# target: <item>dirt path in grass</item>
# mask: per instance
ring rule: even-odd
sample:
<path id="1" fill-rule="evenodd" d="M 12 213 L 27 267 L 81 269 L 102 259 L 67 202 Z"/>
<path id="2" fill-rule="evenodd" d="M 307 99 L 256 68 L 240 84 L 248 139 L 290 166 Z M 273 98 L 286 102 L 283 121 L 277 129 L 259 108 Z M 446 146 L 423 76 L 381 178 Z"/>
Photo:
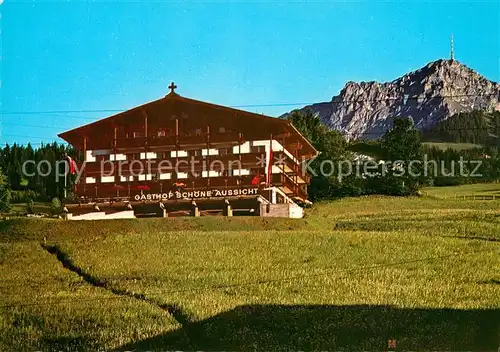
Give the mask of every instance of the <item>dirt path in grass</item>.
<path id="1" fill-rule="evenodd" d="M 75 264 L 67 253 L 65 253 L 58 245 L 50 245 L 41 243 L 41 247 L 48 252 L 56 257 L 63 267 L 75 273 L 83 279 L 87 283 L 95 287 L 102 288 L 114 294 L 119 296 L 132 298 L 152 305 L 167 312 L 182 326 L 184 331 L 189 331 L 189 327 L 193 322 L 193 318 L 183 311 L 181 307 L 176 304 L 162 303 L 147 297 L 143 294 L 129 291 L 110 286 L 109 283 L 94 276 L 86 272 Z M 186 339 L 190 340 L 188 334 Z"/>

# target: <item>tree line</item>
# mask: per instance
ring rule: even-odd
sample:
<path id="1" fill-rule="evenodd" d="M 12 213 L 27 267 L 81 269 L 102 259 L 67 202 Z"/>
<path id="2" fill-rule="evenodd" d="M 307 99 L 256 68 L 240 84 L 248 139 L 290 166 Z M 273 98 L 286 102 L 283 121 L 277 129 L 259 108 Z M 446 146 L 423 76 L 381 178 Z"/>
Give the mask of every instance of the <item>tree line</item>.
<path id="1" fill-rule="evenodd" d="M 0 149 L 0 211 L 8 211 L 10 203 L 28 203 L 31 201 L 49 201 L 54 198 L 61 198 L 64 191 L 64 180 L 56 178 L 56 162 L 65 159 L 66 155 L 73 155 L 74 153 L 71 147 L 54 142 L 50 144 L 43 144 L 37 148 L 33 148 L 30 144 L 24 145 L 12 144 L 14 145 L 6 145 Z M 27 163 L 23 172 L 23 166 L 26 161 L 34 161 L 34 163 Z M 47 176 L 42 176 L 38 171 L 42 171 Z M 37 165 L 39 165 L 40 170 L 37 170 Z M 47 162 L 39 164 L 43 160 Z"/>
<path id="2" fill-rule="evenodd" d="M 497 147 L 499 143 L 500 133 L 500 111 L 488 112 L 476 110 L 471 112 L 461 113 L 456 114 L 446 120 L 441 121 L 428 130 L 423 131 L 423 140 L 433 142 L 471 143 L 489 147 Z"/>

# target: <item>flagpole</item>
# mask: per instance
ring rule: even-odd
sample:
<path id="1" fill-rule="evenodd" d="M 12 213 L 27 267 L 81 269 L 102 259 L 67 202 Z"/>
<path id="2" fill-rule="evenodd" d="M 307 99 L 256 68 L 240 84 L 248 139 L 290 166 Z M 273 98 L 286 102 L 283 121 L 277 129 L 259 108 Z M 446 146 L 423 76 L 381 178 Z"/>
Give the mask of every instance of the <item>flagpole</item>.
<path id="1" fill-rule="evenodd" d="M 273 157 L 273 152 L 272 148 L 273 140 L 273 136 L 274 135 L 270 134 L 269 147 L 267 155 L 266 176 L 266 185 L 269 187 L 271 184 Z"/>
<path id="2" fill-rule="evenodd" d="M 67 175 L 68 171 L 67 169 L 67 165 L 65 162 L 65 175 L 64 182 L 65 180 L 64 185 L 64 201 L 66 200 L 67 196 Z M 67 163 L 67 159 L 66 157 L 66 161 Z"/>

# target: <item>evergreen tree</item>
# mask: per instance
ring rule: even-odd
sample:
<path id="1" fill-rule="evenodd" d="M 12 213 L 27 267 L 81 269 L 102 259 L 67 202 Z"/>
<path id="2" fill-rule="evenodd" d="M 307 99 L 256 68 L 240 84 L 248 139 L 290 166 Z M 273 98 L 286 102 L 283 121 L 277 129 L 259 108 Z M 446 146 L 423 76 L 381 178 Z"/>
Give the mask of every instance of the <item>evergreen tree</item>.
<path id="1" fill-rule="evenodd" d="M 425 141 L 436 142 L 466 143 L 498 146 L 500 139 L 500 111 L 490 112 L 480 111 L 475 111 L 456 114 L 447 119 L 438 123 L 430 129 L 423 132 L 423 138 Z"/>
<path id="2" fill-rule="evenodd" d="M 407 195 L 416 194 L 424 181 L 422 162 L 423 156 L 423 151 L 420 132 L 415 127 L 410 119 L 402 118 L 395 119 L 393 128 L 382 137 L 381 146 L 386 158 L 391 162 L 386 171 L 386 175 L 380 178 L 383 193 L 399 195 Z"/>
<path id="3" fill-rule="evenodd" d="M 3 174 L 1 168 L 0 170 L 0 211 L 3 212 L 8 212 L 10 209 L 10 205 L 11 195 L 9 187 L 7 181 L 7 177 Z"/>
<path id="4" fill-rule="evenodd" d="M 21 202 L 26 202 L 26 197 L 35 198 L 42 200 L 49 201 L 55 197 L 61 197 L 64 189 L 64 181 L 56 179 L 56 173 L 55 169 L 56 163 L 61 160 L 65 160 L 66 153 L 78 161 L 78 157 L 71 148 L 61 144 L 53 143 L 51 144 L 42 144 L 39 148 L 33 149 L 30 144 L 25 146 L 15 144 L 6 146 L 0 150 L 0 166 L 4 171 L 7 178 L 7 183 L 12 190 L 16 192 L 15 200 Z M 36 167 L 40 162 L 45 160 L 49 162 L 52 172 L 47 176 L 41 176 L 38 172 Z M 73 178 L 68 177 L 68 188 L 71 189 Z M 34 162 L 26 164 L 23 171 L 23 166 L 27 160 Z M 46 165 L 44 165 L 41 170 L 45 172 Z M 23 197 L 19 196 L 22 192 Z"/>

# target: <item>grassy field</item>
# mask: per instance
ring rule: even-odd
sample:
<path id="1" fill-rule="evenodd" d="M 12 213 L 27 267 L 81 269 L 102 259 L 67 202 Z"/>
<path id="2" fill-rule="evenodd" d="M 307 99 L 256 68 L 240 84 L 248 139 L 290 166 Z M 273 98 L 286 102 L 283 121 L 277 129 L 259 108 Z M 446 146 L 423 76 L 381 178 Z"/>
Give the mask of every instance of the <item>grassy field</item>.
<path id="1" fill-rule="evenodd" d="M 42 202 L 35 202 L 33 208 L 33 212 L 36 213 L 43 213 L 50 214 L 51 212 L 51 208 L 50 203 Z M 10 213 L 11 214 L 26 214 L 28 211 L 27 203 L 16 203 L 12 205 Z"/>
<path id="2" fill-rule="evenodd" d="M 482 148 L 482 146 L 477 144 L 469 143 L 455 143 L 435 142 L 424 142 L 423 145 L 425 146 L 437 148 L 443 150 L 452 149 L 458 151 L 459 151 L 478 148 Z"/>
<path id="3" fill-rule="evenodd" d="M 489 197 L 493 196 L 500 198 L 500 183 L 480 183 L 478 184 L 471 184 L 458 186 L 448 187 L 428 187 L 423 190 L 423 194 L 429 196 L 440 198 L 456 198 L 476 196 L 478 198 L 485 196 Z"/>
<path id="4" fill-rule="evenodd" d="M 396 340 L 398 350 L 452 350 L 495 351 L 500 343 L 500 201 L 449 200 L 443 196 L 414 198 L 362 197 L 317 204 L 307 211 L 305 219 L 223 218 L 214 217 L 83 222 L 35 219 L 16 219 L 0 223 L 0 350 L 80 350 L 387 350 L 389 340 Z M 444 193 L 457 191 L 442 189 Z"/>

